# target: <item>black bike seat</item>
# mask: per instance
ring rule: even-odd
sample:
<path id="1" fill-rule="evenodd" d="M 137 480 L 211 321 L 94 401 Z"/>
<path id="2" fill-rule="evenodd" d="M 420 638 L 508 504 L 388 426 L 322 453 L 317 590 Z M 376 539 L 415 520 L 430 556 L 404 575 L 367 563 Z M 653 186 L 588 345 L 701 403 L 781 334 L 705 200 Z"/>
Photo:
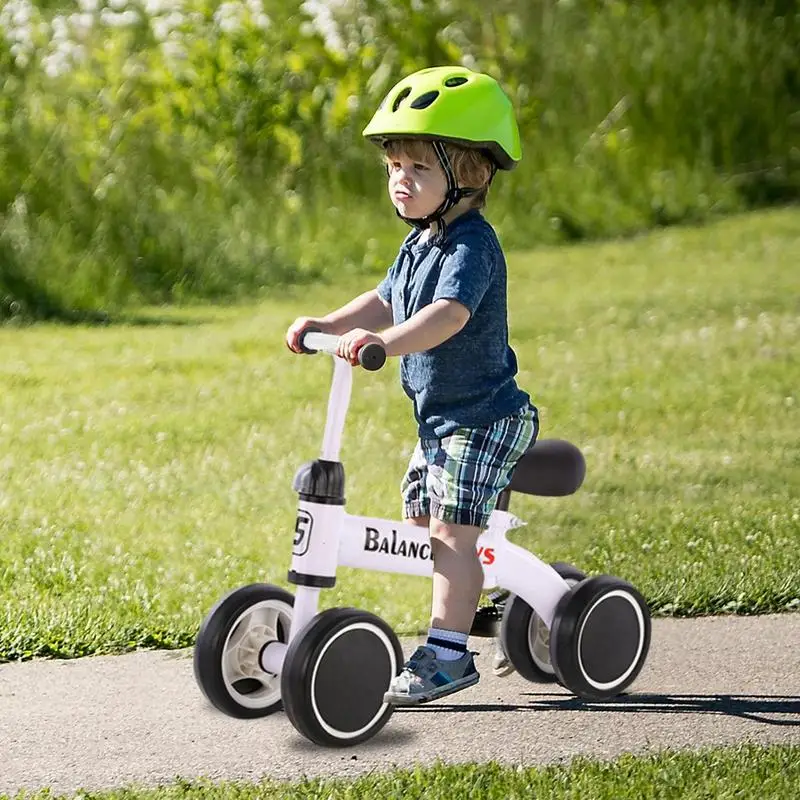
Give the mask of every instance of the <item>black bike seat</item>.
<path id="1" fill-rule="evenodd" d="M 518 462 L 514 470 L 509 488 L 513 491 L 531 495 L 553 497 L 564 496 L 574 493 L 581 485 L 585 477 L 586 467 L 585 459 L 579 448 L 567 441 L 558 439 L 543 439 L 536 442 L 523 456 Z"/>

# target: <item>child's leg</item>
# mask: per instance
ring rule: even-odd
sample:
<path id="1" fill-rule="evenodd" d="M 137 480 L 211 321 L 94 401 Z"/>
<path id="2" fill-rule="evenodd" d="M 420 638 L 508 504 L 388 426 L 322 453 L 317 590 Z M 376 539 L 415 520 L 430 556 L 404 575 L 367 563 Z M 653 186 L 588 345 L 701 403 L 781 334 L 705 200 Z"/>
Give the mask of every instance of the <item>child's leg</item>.
<path id="1" fill-rule="evenodd" d="M 482 569 L 475 553 L 475 543 L 481 529 L 470 530 L 470 526 L 449 525 L 426 515 L 417 515 L 406 506 L 405 523 L 430 529 L 434 561 L 433 608 L 447 609 L 448 613 L 433 615 L 425 646 L 419 647 L 407 662 L 402 672 L 392 682 L 384 696 L 387 702 L 401 705 L 414 704 L 443 696 L 476 683 L 480 676 L 474 666 L 472 654 L 466 651 L 467 632 L 479 597 L 472 591 L 464 592 L 460 574 L 466 564 L 468 576 L 476 567 L 479 572 L 477 590 L 479 594 L 483 579 Z M 457 629 L 444 628 L 452 624 L 451 608 L 460 609 L 461 618 L 469 620 Z M 463 542 L 471 538 L 472 546 L 465 553 Z M 466 528 L 468 536 L 458 536 L 459 528 Z M 445 564 L 443 574 L 437 575 L 438 565 Z M 475 581 L 475 572 L 466 578 Z M 473 610 L 465 612 L 471 604 Z"/>
<path id="2" fill-rule="evenodd" d="M 434 561 L 431 624 L 426 644 L 416 650 L 384 695 L 385 702 L 402 705 L 428 702 L 474 685 L 480 677 L 467 646 L 467 638 L 478 603 L 483 582 L 483 571 L 476 552 L 476 544 L 482 529 L 487 524 L 498 494 L 508 485 L 511 469 L 535 438 L 536 426 L 535 414 L 526 409 L 486 428 L 460 429 L 443 439 L 423 440 L 417 445 L 402 486 L 405 517 L 417 524 L 430 515 L 430 534 Z"/>
<path id="3" fill-rule="evenodd" d="M 432 596 L 431 627 L 467 634 L 471 627 L 483 584 L 483 570 L 476 551 L 476 544 L 482 529 L 474 526 L 443 522 L 431 517 L 430 530 L 434 564 Z"/>
<path id="4" fill-rule="evenodd" d="M 460 632 L 465 634 L 469 632 L 482 589 L 483 572 L 476 550 L 477 539 L 483 529 L 476 527 L 443 522 L 427 516 L 407 517 L 405 523 L 429 529 L 434 560 L 432 599 L 431 627 Z"/>

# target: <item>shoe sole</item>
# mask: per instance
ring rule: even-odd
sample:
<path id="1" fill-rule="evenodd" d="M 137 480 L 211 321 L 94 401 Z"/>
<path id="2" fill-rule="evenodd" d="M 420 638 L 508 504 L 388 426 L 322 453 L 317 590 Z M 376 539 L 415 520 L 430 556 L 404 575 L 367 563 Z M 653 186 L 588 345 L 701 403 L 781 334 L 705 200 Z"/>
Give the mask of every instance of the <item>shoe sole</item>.
<path id="1" fill-rule="evenodd" d="M 442 698 L 473 685 L 477 683 L 480 677 L 479 672 L 474 674 L 451 682 L 445 685 L 426 692 L 413 693 L 413 695 L 407 694 L 395 694 L 388 692 L 384 694 L 384 702 L 398 706 L 417 705 Z"/>
<path id="2" fill-rule="evenodd" d="M 504 663 L 506 664 L 495 666 L 493 666 L 492 670 L 494 675 L 497 677 L 506 677 L 515 672 L 515 668 L 508 662 Z"/>

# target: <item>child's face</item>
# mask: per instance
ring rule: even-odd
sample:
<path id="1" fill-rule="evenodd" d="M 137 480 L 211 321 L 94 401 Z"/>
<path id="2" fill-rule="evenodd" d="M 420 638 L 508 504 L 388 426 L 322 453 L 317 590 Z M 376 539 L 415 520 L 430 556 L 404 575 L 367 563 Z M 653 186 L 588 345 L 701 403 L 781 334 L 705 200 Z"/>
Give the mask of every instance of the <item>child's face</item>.
<path id="1" fill-rule="evenodd" d="M 399 213 L 404 217 L 415 219 L 423 218 L 434 212 L 444 201 L 447 185 L 445 174 L 434 155 L 422 157 L 417 153 L 415 158 L 401 151 L 387 157 L 388 174 L 388 191 L 393 204 Z"/>

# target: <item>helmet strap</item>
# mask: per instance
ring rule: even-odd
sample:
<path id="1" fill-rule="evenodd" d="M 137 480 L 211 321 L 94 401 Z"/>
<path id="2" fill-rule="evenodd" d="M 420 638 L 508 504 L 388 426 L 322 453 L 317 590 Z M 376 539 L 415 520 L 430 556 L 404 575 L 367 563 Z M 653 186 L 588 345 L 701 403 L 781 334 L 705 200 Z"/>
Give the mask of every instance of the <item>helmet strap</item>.
<path id="1" fill-rule="evenodd" d="M 444 199 L 440 206 L 431 214 L 421 218 L 411 218 L 403 216 L 396 210 L 397 216 L 412 227 L 422 230 L 429 228 L 434 222 L 438 224 L 437 238 L 442 239 L 446 234 L 446 227 L 443 217 L 449 211 L 463 198 L 473 195 L 480 190 L 474 188 L 458 187 L 454 171 L 443 142 L 436 140 L 431 142 L 439 162 L 445 174 L 447 186 Z"/>

